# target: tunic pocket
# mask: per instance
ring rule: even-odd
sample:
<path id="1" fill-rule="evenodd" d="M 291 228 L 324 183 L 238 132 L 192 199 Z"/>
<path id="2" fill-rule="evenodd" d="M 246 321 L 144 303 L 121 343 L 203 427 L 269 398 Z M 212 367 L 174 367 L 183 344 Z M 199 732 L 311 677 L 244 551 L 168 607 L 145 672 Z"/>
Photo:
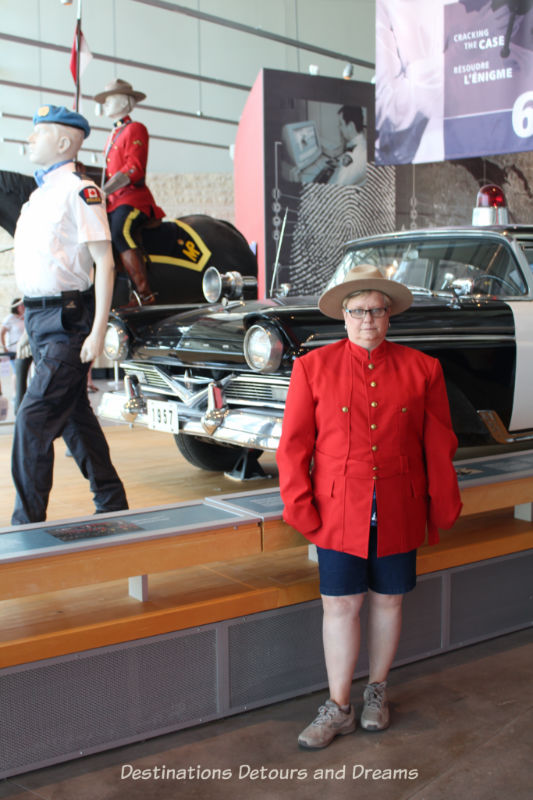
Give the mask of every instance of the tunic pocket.
<path id="1" fill-rule="evenodd" d="M 334 476 L 329 475 L 325 473 L 317 473 L 313 472 L 311 477 L 313 486 L 313 494 L 328 497 L 332 497 L 333 493 L 335 480 Z"/>
<path id="2" fill-rule="evenodd" d="M 58 366 L 57 362 L 44 356 L 39 362 L 35 370 L 35 373 L 28 385 L 27 394 L 31 397 L 38 400 L 44 400 L 44 399 L 57 371 Z"/>

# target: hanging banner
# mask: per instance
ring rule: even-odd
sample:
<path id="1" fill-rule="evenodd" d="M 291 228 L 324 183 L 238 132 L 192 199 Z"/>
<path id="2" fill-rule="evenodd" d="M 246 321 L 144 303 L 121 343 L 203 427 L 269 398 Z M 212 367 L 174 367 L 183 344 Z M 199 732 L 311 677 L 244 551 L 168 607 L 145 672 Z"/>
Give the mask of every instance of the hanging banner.
<path id="1" fill-rule="evenodd" d="M 376 164 L 419 163 L 533 150 L 533 0 L 376 0 Z"/>

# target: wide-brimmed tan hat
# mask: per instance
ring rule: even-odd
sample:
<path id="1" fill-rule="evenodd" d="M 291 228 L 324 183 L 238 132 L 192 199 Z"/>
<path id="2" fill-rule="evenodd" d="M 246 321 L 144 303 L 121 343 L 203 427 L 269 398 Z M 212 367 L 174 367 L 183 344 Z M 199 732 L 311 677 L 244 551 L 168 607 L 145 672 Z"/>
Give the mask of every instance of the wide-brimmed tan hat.
<path id="1" fill-rule="evenodd" d="M 95 102 L 103 104 L 108 96 L 119 94 L 130 96 L 134 98 L 136 102 L 140 102 L 146 98 L 146 94 L 138 91 L 135 91 L 130 83 L 121 79 L 116 79 L 106 85 L 104 91 L 94 96 Z"/>
<path id="2" fill-rule="evenodd" d="M 346 275 L 342 283 L 324 292 L 319 299 L 319 308 L 322 313 L 329 317 L 336 319 L 343 319 L 343 300 L 349 295 L 358 291 L 372 290 L 381 292 L 389 297 L 391 301 L 391 315 L 396 315 L 406 310 L 413 303 L 413 296 L 409 289 L 404 285 L 386 278 L 376 266 L 362 264 L 351 269 Z"/>

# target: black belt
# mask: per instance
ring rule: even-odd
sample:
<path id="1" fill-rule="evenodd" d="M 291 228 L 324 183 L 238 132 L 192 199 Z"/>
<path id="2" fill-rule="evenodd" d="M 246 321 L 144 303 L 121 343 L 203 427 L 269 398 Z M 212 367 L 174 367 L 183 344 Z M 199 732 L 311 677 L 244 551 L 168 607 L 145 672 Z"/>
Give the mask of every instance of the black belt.
<path id="1" fill-rule="evenodd" d="M 78 291 L 69 291 L 63 292 L 59 295 L 38 297 L 24 297 L 23 302 L 24 306 L 31 309 L 38 308 L 45 308 L 63 306 L 70 299 L 78 298 L 79 297 L 83 299 L 91 297 L 94 292 L 92 285 L 89 289 L 82 292 Z"/>

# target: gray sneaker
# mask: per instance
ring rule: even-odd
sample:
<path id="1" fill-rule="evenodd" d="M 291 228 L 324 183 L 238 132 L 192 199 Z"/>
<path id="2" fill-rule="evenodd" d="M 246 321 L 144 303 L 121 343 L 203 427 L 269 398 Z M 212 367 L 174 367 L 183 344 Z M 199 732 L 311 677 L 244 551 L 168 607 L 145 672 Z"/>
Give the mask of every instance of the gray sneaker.
<path id="1" fill-rule="evenodd" d="M 364 703 L 360 721 L 361 727 L 368 731 L 378 731 L 386 729 L 389 725 L 390 721 L 389 710 L 386 692 L 386 681 L 379 683 L 372 683 L 367 685 L 364 691 Z"/>
<path id="2" fill-rule="evenodd" d="M 354 731 L 356 727 L 355 712 L 354 708 L 351 704 L 349 711 L 345 713 L 333 700 L 329 699 L 319 707 L 317 717 L 299 734 L 298 743 L 303 749 L 321 749 L 327 747 L 337 735 L 345 735 Z"/>

